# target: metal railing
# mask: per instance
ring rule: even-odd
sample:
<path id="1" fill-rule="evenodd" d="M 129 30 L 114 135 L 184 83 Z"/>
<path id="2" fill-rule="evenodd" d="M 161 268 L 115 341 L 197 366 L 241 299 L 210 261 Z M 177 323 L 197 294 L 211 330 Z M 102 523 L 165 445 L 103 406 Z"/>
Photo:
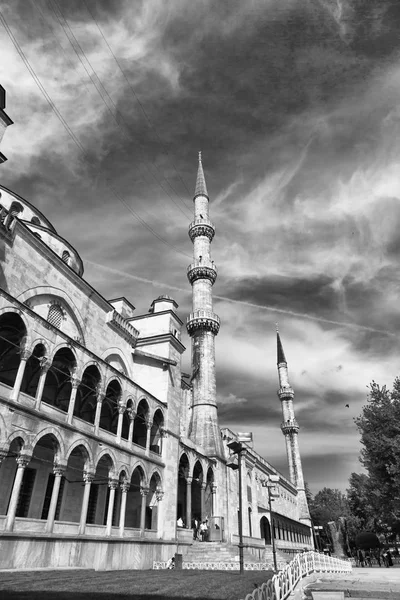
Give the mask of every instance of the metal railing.
<path id="1" fill-rule="evenodd" d="M 286 567 L 273 576 L 271 580 L 263 584 L 252 592 L 247 595 L 244 600 L 285 600 L 293 591 L 300 580 L 304 577 L 314 572 L 339 573 L 347 573 L 352 571 L 352 566 L 350 560 L 341 559 L 313 551 L 303 553 L 295 555 L 295 557 Z"/>

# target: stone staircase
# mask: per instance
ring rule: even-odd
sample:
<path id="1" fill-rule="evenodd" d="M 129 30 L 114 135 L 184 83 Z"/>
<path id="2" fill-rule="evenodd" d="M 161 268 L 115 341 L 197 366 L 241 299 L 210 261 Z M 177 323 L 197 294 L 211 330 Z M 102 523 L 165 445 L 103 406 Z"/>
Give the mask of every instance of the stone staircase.
<path id="1" fill-rule="evenodd" d="M 201 564 L 208 563 L 222 563 L 226 564 L 237 563 L 239 566 L 239 550 L 237 546 L 229 543 L 213 542 L 204 542 L 194 541 L 183 556 L 183 563 Z M 264 549 L 250 548 L 244 548 L 244 564 L 266 564 L 273 567 L 272 547 L 268 546 Z M 277 551 L 277 558 L 278 568 L 290 561 L 289 557 L 283 553 Z"/>

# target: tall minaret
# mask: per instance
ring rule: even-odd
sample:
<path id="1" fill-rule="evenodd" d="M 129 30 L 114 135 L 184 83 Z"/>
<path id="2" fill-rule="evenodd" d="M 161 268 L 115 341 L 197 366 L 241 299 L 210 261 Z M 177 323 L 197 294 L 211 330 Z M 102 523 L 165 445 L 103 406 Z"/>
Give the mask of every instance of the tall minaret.
<path id="1" fill-rule="evenodd" d="M 294 391 L 290 385 L 289 380 L 287 363 L 278 329 L 277 330 L 277 358 L 279 382 L 279 386 L 278 395 L 282 405 L 283 421 L 281 425 L 281 429 L 285 437 L 287 455 L 289 466 L 289 474 L 290 480 L 296 487 L 298 492 L 299 514 L 299 519 L 306 524 L 311 525 L 310 517 L 306 495 L 300 452 L 299 450 L 298 437 L 299 426 L 296 420 L 295 415 L 293 402 L 294 396 Z"/>
<path id="2" fill-rule="evenodd" d="M 194 259 L 187 272 L 188 278 L 192 286 L 192 311 L 187 320 L 187 329 L 192 341 L 192 371 L 193 401 L 189 437 L 197 444 L 204 448 L 208 456 L 223 456 L 221 436 L 218 424 L 216 396 L 215 351 L 215 336 L 219 333 L 220 321 L 218 316 L 213 313 L 212 288 L 217 276 L 217 270 L 211 258 L 210 245 L 215 233 L 215 228 L 209 218 L 209 199 L 202 165 L 201 152 L 199 152 L 199 160 L 194 200 L 194 220 L 189 227 L 189 235 L 194 247 Z"/>
<path id="3" fill-rule="evenodd" d="M 6 93 L 4 88 L 0 84 L 0 141 L 1 143 L 6 127 L 13 124 L 13 122 L 4 110 L 6 106 Z M 6 161 L 7 159 L 0 151 L 0 164 Z"/>

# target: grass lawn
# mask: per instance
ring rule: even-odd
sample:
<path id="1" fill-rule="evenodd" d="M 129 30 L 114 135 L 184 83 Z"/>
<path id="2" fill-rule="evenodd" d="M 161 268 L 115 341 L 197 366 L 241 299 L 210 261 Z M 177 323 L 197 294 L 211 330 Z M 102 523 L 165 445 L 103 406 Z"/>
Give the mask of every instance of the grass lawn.
<path id="1" fill-rule="evenodd" d="M 0 572 L 0 600 L 158 600 L 181 599 L 204 600 L 241 600 L 257 586 L 268 580 L 272 575 L 272 571 L 246 571 L 241 577 L 238 572 L 186 570 L 156 570 L 102 571 L 65 570 L 61 571 Z"/>

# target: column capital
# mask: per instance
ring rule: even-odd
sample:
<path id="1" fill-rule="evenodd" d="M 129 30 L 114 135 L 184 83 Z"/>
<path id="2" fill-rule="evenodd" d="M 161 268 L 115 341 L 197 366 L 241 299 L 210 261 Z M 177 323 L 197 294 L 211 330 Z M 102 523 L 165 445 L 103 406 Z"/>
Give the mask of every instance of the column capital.
<path id="1" fill-rule="evenodd" d="M 215 494 L 217 490 L 217 486 L 218 488 L 217 484 L 213 483 L 211 485 L 211 490 L 212 494 Z"/>
<path id="2" fill-rule="evenodd" d="M 96 397 L 97 403 L 102 403 L 105 397 L 106 393 L 106 391 L 103 386 L 99 385 L 96 388 Z"/>
<path id="3" fill-rule="evenodd" d="M 150 488 L 149 487 L 141 486 L 140 489 L 140 493 L 142 497 L 143 497 L 147 496 L 150 490 Z"/>
<path id="4" fill-rule="evenodd" d="M 130 482 L 127 480 L 126 480 L 122 482 L 121 481 L 120 486 L 122 493 L 127 493 L 129 491 L 130 487 Z"/>
<path id="5" fill-rule="evenodd" d="M 42 373 L 47 373 L 50 368 L 52 363 L 51 363 L 50 359 L 46 356 L 39 358 L 39 363 L 40 369 Z"/>
<path id="6" fill-rule="evenodd" d="M 191 486 L 193 479 L 193 477 L 191 476 L 187 476 L 186 478 L 186 482 L 189 487 L 189 485 Z"/>
<path id="7" fill-rule="evenodd" d="M 207 483 L 203 481 L 204 482 L 199 482 L 202 490 L 205 490 L 207 485 Z"/>
<path id="8" fill-rule="evenodd" d="M 117 489 L 119 484 L 119 480 L 111 478 L 110 478 L 108 482 L 108 487 L 111 489 Z"/>
<path id="9" fill-rule="evenodd" d="M 125 412 L 126 408 L 124 405 L 120 405 L 119 403 L 118 408 L 118 414 L 123 414 Z"/>
<path id="10" fill-rule="evenodd" d="M 70 379 L 72 387 L 72 389 L 77 389 L 81 383 L 81 381 L 76 375 L 72 375 Z"/>
<path id="11" fill-rule="evenodd" d="M 130 408 L 129 407 L 126 411 L 128 416 L 131 422 L 132 421 L 134 420 L 136 415 L 136 411 L 134 409 Z"/>
<path id="12" fill-rule="evenodd" d="M 30 463 L 32 456 L 27 454 L 20 454 L 16 459 L 16 461 L 18 465 L 18 467 L 23 468 L 28 467 L 26 466 Z"/>
<path id="13" fill-rule="evenodd" d="M 153 425 L 153 423 L 150 419 L 146 419 L 145 421 L 146 427 L 147 429 L 151 429 Z"/>
<path id="14" fill-rule="evenodd" d="M 67 469 L 67 465 L 66 464 L 54 463 L 53 468 L 53 474 L 57 476 L 61 476 L 65 473 Z"/>
<path id="15" fill-rule="evenodd" d="M 168 433 L 166 429 L 164 427 L 160 427 L 159 430 L 160 437 L 165 438 L 169 437 L 168 436 Z"/>
<path id="16" fill-rule="evenodd" d="M 27 361 L 30 357 L 32 355 L 32 351 L 29 349 L 25 347 L 20 349 L 20 357 L 21 361 Z"/>
<path id="17" fill-rule="evenodd" d="M 158 487 L 157 485 L 156 492 L 156 498 L 157 502 L 159 502 L 163 499 L 164 493 L 164 492 L 161 487 Z"/>
<path id="18" fill-rule="evenodd" d="M 5 458 L 6 458 L 8 454 L 8 450 L 4 449 L 0 449 L 0 466 L 2 462 Z"/>
<path id="19" fill-rule="evenodd" d="M 90 471 L 84 471 L 83 474 L 83 481 L 86 483 L 91 483 L 94 479 L 95 475 L 96 474 Z"/>

